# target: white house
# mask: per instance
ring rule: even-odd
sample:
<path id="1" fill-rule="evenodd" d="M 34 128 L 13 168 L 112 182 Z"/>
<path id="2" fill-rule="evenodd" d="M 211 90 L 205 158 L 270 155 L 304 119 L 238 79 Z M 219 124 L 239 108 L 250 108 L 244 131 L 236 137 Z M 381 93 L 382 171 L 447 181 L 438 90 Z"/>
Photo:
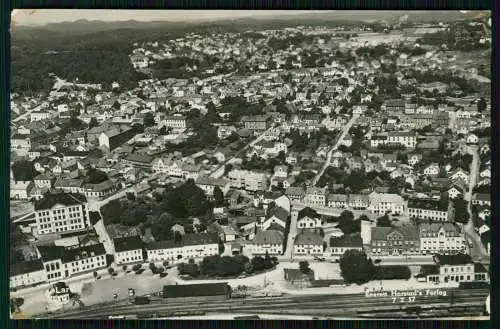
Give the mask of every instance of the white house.
<path id="1" fill-rule="evenodd" d="M 216 255 L 219 253 L 218 240 L 218 236 L 204 233 L 198 234 L 187 234 L 183 235 L 180 241 L 159 241 L 148 244 L 146 248 L 147 256 L 148 260 L 155 262 L 158 261 L 169 261 L 170 263 L 181 262 L 187 262 L 190 258 L 198 260 L 208 256 Z"/>
<path id="2" fill-rule="evenodd" d="M 395 214 L 399 214 L 399 215 L 404 213 L 404 208 L 405 203 L 402 197 L 396 194 L 380 193 L 372 192 L 369 196 L 369 204 L 370 202 L 369 208 L 373 213 L 380 214 L 384 214 L 388 213 Z"/>
<path id="3" fill-rule="evenodd" d="M 311 229 L 320 228 L 322 227 L 322 222 L 321 218 L 316 211 L 309 207 L 306 207 L 298 212 L 297 219 L 297 227 L 298 229 L 307 228 Z"/>
<path id="4" fill-rule="evenodd" d="M 143 243 L 140 237 L 136 235 L 132 236 L 128 236 L 113 239 L 113 242 L 115 250 L 115 262 L 117 265 L 133 263 L 140 263 L 144 261 L 143 252 Z"/>
<path id="5" fill-rule="evenodd" d="M 351 250 L 355 250 L 362 251 L 363 247 L 363 241 L 360 235 L 344 235 L 340 237 L 330 237 L 330 255 L 336 258 L 341 257 L 346 251 Z"/>
<path id="6" fill-rule="evenodd" d="M 256 234 L 252 242 L 251 248 L 251 252 L 253 256 L 260 255 L 265 255 L 266 253 L 270 255 L 282 255 L 284 248 L 284 237 L 283 233 L 277 230 L 268 230 L 264 231 L 261 231 Z"/>
<path id="7" fill-rule="evenodd" d="M 304 230 L 298 234 L 295 238 L 294 243 L 294 255 L 322 255 L 324 250 L 323 249 L 323 239 L 320 235 L 308 230 Z"/>

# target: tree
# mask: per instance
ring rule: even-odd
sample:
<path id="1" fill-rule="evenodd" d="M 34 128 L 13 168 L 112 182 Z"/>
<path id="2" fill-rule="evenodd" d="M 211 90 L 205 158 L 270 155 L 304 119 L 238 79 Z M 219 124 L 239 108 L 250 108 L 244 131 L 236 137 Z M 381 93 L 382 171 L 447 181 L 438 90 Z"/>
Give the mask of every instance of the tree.
<path id="1" fill-rule="evenodd" d="M 94 279 L 97 279 L 98 275 L 98 272 L 96 271 L 94 271 L 93 274 Z"/>
<path id="2" fill-rule="evenodd" d="M 108 272 L 111 276 L 114 272 L 114 269 L 111 267 L 108 268 Z"/>
<path id="3" fill-rule="evenodd" d="M 219 240 L 218 245 L 218 250 L 220 255 L 222 255 L 223 254 L 225 250 L 225 246 L 223 241 L 221 240 Z"/>
<path id="4" fill-rule="evenodd" d="M 98 122 L 96 118 L 94 117 L 92 117 L 89 123 L 88 128 L 91 129 L 94 127 L 98 126 Z"/>
<path id="5" fill-rule="evenodd" d="M 32 181 L 34 177 L 38 174 L 34 167 L 33 163 L 29 161 L 25 160 L 21 160 L 14 162 L 12 166 L 12 172 L 15 181 Z"/>
<path id="6" fill-rule="evenodd" d="M 222 207 L 224 204 L 225 198 L 224 200 L 224 195 L 221 189 L 217 186 L 216 186 L 213 191 L 215 207 Z"/>
<path id="7" fill-rule="evenodd" d="M 105 181 L 109 179 L 106 173 L 102 171 L 92 168 L 87 171 L 85 179 L 86 183 L 93 184 L 98 184 Z"/>
<path id="8" fill-rule="evenodd" d="M 300 261 L 299 264 L 299 268 L 302 273 L 307 274 L 310 272 L 309 264 L 308 261 Z"/>
<path id="9" fill-rule="evenodd" d="M 390 220 L 388 215 L 387 214 L 381 217 L 377 218 L 377 227 L 391 227 L 392 225 L 391 220 Z"/>
<path id="10" fill-rule="evenodd" d="M 152 262 L 149 264 L 149 268 L 153 273 L 154 275 L 156 272 L 156 266 L 154 262 Z"/>
<path id="11" fill-rule="evenodd" d="M 256 256 L 252 258 L 251 262 L 252 268 L 256 271 L 261 271 L 265 270 L 265 260 L 263 257 L 259 256 Z"/>
<path id="12" fill-rule="evenodd" d="M 468 223 L 469 219 L 469 213 L 467 207 L 467 203 L 462 197 L 458 197 L 453 200 L 453 201 L 455 212 L 455 221 L 459 223 L 465 224 Z"/>
<path id="13" fill-rule="evenodd" d="M 485 99 L 482 97 L 478 100 L 477 107 L 479 112 L 483 112 L 486 108 L 487 104 Z"/>
<path id="14" fill-rule="evenodd" d="M 348 250 L 340 257 L 340 264 L 341 274 L 345 282 L 350 283 L 362 284 L 368 282 L 373 277 L 374 273 L 374 266 L 371 260 L 372 259 L 368 259 L 366 253 L 362 251 L 354 250 Z"/>
<path id="15" fill-rule="evenodd" d="M 127 271 L 127 265 L 123 265 L 122 268 L 124 272 Z"/>
<path id="16" fill-rule="evenodd" d="M 149 127 L 154 125 L 155 124 L 154 115 L 152 112 L 147 112 L 144 116 L 143 120 L 143 124 L 145 127 Z"/>

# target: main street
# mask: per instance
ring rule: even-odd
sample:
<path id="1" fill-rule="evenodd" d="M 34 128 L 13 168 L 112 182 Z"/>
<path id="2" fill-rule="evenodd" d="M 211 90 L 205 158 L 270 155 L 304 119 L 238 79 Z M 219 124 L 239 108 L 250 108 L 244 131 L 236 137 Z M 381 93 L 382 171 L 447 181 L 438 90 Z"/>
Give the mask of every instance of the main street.
<path id="1" fill-rule="evenodd" d="M 469 146 L 469 151 L 472 155 L 472 162 L 470 168 L 469 180 L 468 189 L 463 198 L 468 202 L 468 207 L 469 219 L 468 223 L 464 227 L 464 231 L 467 238 L 472 244 L 473 246 L 470 251 L 471 256 L 476 260 L 487 261 L 490 259 L 485 248 L 479 236 L 476 232 L 474 227 L 472 209 L 471 202 L 472 204 L 472 193 L 473 189 L 476 185 L 477 179 L 479 175 L 480 163 L 480 159 L 477 146 Z"/>
<path id="2" fill-rule="evenodd" d="M 352 116 L 348 123 L 342 128 L 342 131 L 336 142 L 332 148 L 330 150 L 327 155 L 327 158 L 324 165 L 321 170 L 314 178 L 312 182 L 312 186 L 315 186 L 324 172 L 330 165 L 332 156 L 334 151 L 337 149 L 341 142 L 345 137 L 354 123 L 358 118 L 357 116 Z"/>
<path id="3" fill-rule="evenodd" d="M 153 299 L 151 304 L 143 305 L 136 305 L 129 303 L 120 303 L 80 309 L 63 313 L 57 312 L 49 316 L 53 318 L 77 318 L 96 319 L 115 315 L 127 315 L 145 313 L 193 311 L 214 312 L 246 312 L 250 313 L 269 312 L 277 312 L 281 313 L 341 316 L 353 316 L 362 311 L 387 310 L 399 310 L 406 307 L 415 306 L 425 307 L 427 306 L 444 307 L 452 305 L 484 305 L 489 292 L 485 289 L 458 290 L 454 289 L 430 289 L 426 290 L 419 290 L 414 300 L 391 296 L 391 292 L 386 292 L 385 296 L 368 296 L 364 294 L 350 295 L 333 295 L 297 296 L 267 297 L 257 298 L 248 297 L 241 299 L 215 300 L 209 302 L 205 300 L 191 301 L 187 302 L 182 298 L 171 300 L 166 300 L 159 298 Z"/>

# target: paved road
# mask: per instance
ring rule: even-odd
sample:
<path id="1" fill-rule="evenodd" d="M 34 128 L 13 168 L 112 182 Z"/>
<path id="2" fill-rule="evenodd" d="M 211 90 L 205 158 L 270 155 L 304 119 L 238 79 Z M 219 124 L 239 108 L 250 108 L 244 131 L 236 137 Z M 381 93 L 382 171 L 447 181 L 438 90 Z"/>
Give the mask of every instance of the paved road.
<path id="1" fill-rule="evenodd" d="M 261 134 L 255 139 L 237 152 L 235 153 L 233 157 L 229 159 L 223 164 L 212 172 L 209 177 L 215 178 L 219 178 L 223 176 L 225 166 L 233 161 L 234 161 L 235 156 L 236 157 L 245 151 L 250 147 L 254 145 L 263 139 L 267 133 L 271 131 L 273 129 L 275 129 L 275 125 L 272 125 L 272 126 Z"/>
<path id="2" fill-rule="evenodd" d="M 327 158 L 324 165 L 321 170 L 314 178 L 312 182 L 312 186 L 315 186 L 320 178 L 323 174 L 326 169 L 330 166 L 331 160 L 333 153 L 338 147 L 340 143 L 344 138 L 353 124 L 358 118 L 357 116 L 353 116 L 346 125 L 342 128 L 342 132 L 341 134 L 334 145 L 330 150 L 327 155 Z"/>
<path id="3" fill-rule="evenodd" d="M 234 312 L 256 312 L 260 311 L 269 312 L 276 311 L 303 314 L 354 315 L 360 311 L 371 311 L 376 310 L 399 309 L 410 306 L 449 306 L 450 304 L 483 305 L 489 293 L 487 289 L 459 290 L 439 290 L 446 293 L 446 297 L 428 294 L 426 290 L 422 290 L 422 295 L 416 296 L 414 302 L 402 301 L 398 299 L 394 300 L 389 291 L 385 297 L 368 297 L 364 294 L 350 295 L 341 295 L 289 296 L 256 298 L 248 297 L 244 299 L 232 299 L 220 301 L 191 301 L 187 303 L 181 298 L 177 300 L 154 300 L 150 305 L 142 305 L 120 304 L 100 306 L 99 308 L 79 310 L 63 313 L 56 313 L 50 316 L 54 318 L 100 318 L 112 315 L 122 315 L 142 313 L 185 311 L 193 310 L 211 312 L 229 311 Z"/>
<path id="4" fill-rule="evenodd" d="M 294 211 L 292 208 L 291 215 L 290 228 L 289 233 L 287 238 L 286 249 L 283 258 L 288 259 L 293 259 L 293 251 L 294 241 L 297 234 L 297 223 L 298 211 Z"/>
<path id="5" fill-rule="evenodd" d="M 477 146 L 470 146 L 469 149 L 473 156 L 473 157 L 470 169 L 469 183 L 468 190 L 463 198 L 468 202 L 469 221 L 464 227 L 464 231 L 467 238 L 472 244 L 473 246 L 470 251 L 471 256 L 476 260 L 488 261 L 490 257 L 488 255 L 486 249 L 482 243 L 480 237 L 476 232 L 473 223 L 471 206 L 472 192 L 473 189 L 476 185 L 477 179 L 479 175 L 480 159 Z"/>

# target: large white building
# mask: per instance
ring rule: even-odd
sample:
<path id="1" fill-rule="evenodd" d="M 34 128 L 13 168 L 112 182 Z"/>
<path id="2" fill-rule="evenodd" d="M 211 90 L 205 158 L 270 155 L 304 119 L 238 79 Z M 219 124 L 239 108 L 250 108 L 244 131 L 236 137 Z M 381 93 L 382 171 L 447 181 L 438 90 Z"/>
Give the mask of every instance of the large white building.
<path id="1" fill-rule="evenodd" d="M 206 176 L 198 176 L 196 180 L 195 179 L 195 184 L 201 189 L 204 191 L 208 198 L 212 198 L 213 196 L 214 191 L 215 187 L 219 187 L 225 196 L 229 190 L 230 186 L 230 183 L 224 179 L 219 179 L 213 178 Z"/>
<path id="2" fill-rule="evenodd" d="M 218 239 L 217 235 L 203 234 L 184 234 L 179 242 L 171 241 L 160 241 L 151 243 L 146 247 L 148 260 L 153 262 L 160 261 L 169 261 L 170 263 L 181 262 L 186 262 L 191 258 L 198 260 L 208 256 L 216 255 L 219 253 L 218 244 Z"/>
<path id="3" fill-rule="evenodd" d="M 83 194 L 60 193 L 47 194 L 41 199 L 34 202 L 36 225 L 34 235 L 38 235 L 76 231 L 84 229 L 90 226 L 87 198 Z"/>
<path id="4" fill-rule="evenodd" d="M 312 187 L 308 187 L 306 190 L 305 196 L 305 200 L 306 204 L 308 204 L 312 206 L 326 206 L 326 199 L 327 193 L 326 188 Z"/>
<path id="5" fill-rule="evenodd" d="M 241 170 L 233 169 L 228 173 L 228 177 L 231 187 L 239 189 L 244 189 L 250 191 L 266 191 L 268 186 L 267 181 L 267 177 L 265 173 L 259 173 L 245 170 Z"/>
<path id="6" fill-rule="evenodd" d="M 382 135 L 372 136 L 370 142 L 372 147 L 377 147 L 380 145 L 402 145 L 408 148 L 415 148 L 417 144 L 417 135 L 413 132 L 405 132 L 396 131 L 392 132 L 388 132 L 387 135 Z"/>
<path id="7" fill-rule="evenodd" d="M 121 237 L 113 239 L 113 242 L 115 250 L 115 263 L 119 265 L 120 264 L 139 263 L 144 261 L 143 250 L 143 243 L 140 237 L 136 235 L 132 236 Z"/>
<path id="8" fill-rule="evenodd" d="M 451 221 L 453 218 L 454 210 L 450 203 L 443 201 L 431 199 L 410 199 L 408 202 L 408 214 L 409 218 L 421 219 L 423 220 L 442 221 L 440 222 Z"/>
<path id="9" fill-rule="evenodd" d="M 186 127 L 186 118 L 183 116 L 173 115 L 175 116 L 171 116 L 165 117 L 165 119 L 161 121 L 160 122 L 158 126 L 161 127 L 165 126 L 165 127 L 169 128 L 178 129 L 185 129 Z"/>
<path id="10" fill-rule="evenodd" d="M 373 213 L 382 215 L 388 213 L 400 215 L 404 213 L 405 203 L 403 198 L 397 194 L 381 193 L 372 192 L 369 196 L 369 208 Z"/>
<path id="11" fill-rule="evenodd" d="M 428 282 L 454 282 L 489 281 L 489 276 L 487 271 L 481 263 L 474 263 L 470 256 L 461 254 L 459 255 L 437 255 L 435 258 L 436 265 L 422 266 Z"/>
<path id="12" fill-rule="evenodd" d="M 102 243 L 84 246 L 74 246 L 70 247 L 51 245 L 37 247 L 42 260 L 46 275 L 46 279 L 49 281 L 58 281 L 72 276 L 97 270 L 106 267 L 106 252 Z"/>
<path id="13" fill-rule="evenodd" d="M 424 223 L 419 226 L 420 240 L 420 248 L 423 254 L 447 254 L 464 253 L 466 250 L 466 240 L 463 233 L 461 233 L 457 227 L 451 223 Z"/>

